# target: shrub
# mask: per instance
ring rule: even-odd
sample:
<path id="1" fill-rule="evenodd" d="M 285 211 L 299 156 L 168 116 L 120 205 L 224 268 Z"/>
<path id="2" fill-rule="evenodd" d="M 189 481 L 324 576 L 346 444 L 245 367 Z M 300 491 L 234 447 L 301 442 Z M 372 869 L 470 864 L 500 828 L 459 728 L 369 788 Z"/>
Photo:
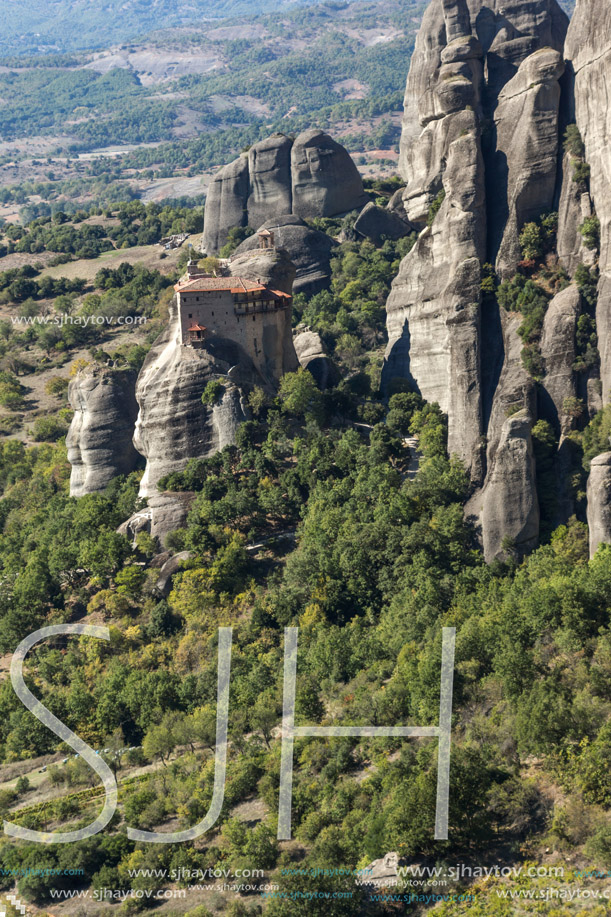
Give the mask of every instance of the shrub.
<path id="1" fill-rule="evenodd" d="M 431 227 L 439 211 L 446 196 L 446 192 L 443 188 L 438 194 L 433 202 L 430 207 L 427 218 L 427 225 Z"/>
<path id="2" fill-rule="evenodd" d="M 595 214 L 593 216 L 586 218 L 579 228 L 580 232 L 583 237 L 585 245 L 590 249 L 594 250 L 598 248 L 600 240 L 600 223 L 599 219 Z"/>
<path id="3" fill-rule="evenodd" d="M 572 180 L 577 183 L 582 184 L 586 184 L 590 178 L 591 170 L 589 164 L 578 160 L 574 165 L 573 168 Z"/>
<path id="4" fill-rule="evenodd" d="M 532 222 L 525 225 L 519 237 L 520 244 L 523 257 L 528 260 L 535 260 L 543 256 L 544 250 L 544 241 L 543 232 L 540 226 L 536 222 Z"/>
<path id="5" fill-rule="evenodd" d="M 221 398 L 224 391 L 224 385 L 218 380 L 210 380 L 207 384 L 201 397 L 202 404 L 210 406 L 218 403 Z"/>
<path id="6" fill-rule="evenodd" d="M 68 425 L 61 418 L 54 416 L 40 417 L 35 421 L 31 429 L 32 435 L 36 442 L 54 442 L 67 433 Z"/>
<path id="7" fill-rule="evenodd" d="M 570 124 L 565 131 L 564 140 L 564 150 L 572 155 L 573 157 L 580 158 L 585 155 L 585 147 L 577 124 Z"/>
<path id="8" fill-rule="evenodd" d="M 52 376 L 47 382 L 45 386 L 45 392 L 50 395 L 59 396 L 63 395 L 67 390 L 69 385 L 68 380 L 60 376 Z"/>

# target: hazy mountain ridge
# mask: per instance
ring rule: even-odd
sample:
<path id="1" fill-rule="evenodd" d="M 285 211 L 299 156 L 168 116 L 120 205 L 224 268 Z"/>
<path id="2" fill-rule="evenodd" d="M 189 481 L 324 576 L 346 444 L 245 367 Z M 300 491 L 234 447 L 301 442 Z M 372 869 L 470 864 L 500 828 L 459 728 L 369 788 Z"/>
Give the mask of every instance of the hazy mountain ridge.
<path id="1" fill-rule="evenodd" d="M 118 42 L 128 41 L 158 29 L 246 15 L 250 16 L 301 5 L 306 6 L 320 0 L 303 0 L 298 4 L 291 0 L 196 0 L 184 6 L 176 0 L 150 0 L 107 0 L 101 5 L 88 0 L 52 0 L 43 6 L 31 0 L 6 0 L 0 25 L 0 53 L 7 54 L 99 48 Z"/>

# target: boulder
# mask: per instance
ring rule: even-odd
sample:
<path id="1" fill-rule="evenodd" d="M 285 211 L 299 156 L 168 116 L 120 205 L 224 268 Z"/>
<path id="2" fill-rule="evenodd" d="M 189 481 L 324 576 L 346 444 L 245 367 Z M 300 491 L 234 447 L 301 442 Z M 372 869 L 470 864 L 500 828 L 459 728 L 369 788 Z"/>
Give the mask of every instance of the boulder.
<path id="1" fill-rule="evenodd" d="M 310 330 L 306 330 L 296 335 L 293 340 L 295 349 L 300 366 L 309 371 L 314 378 L 318 386 L 322 390 L 333 386 L 338 381 L 339 375 L 338 371 L 332 360 L 327 356 L 319 334 Z"/>
<path id="2" fill-rule="evenodd" d="M 141 532 L 145 532 L 150 535 L 152 520 L 152 510 L 148 508 L 136 512 L 131 516 L 117 528 L 117 533 L 125 536 L 132 542 L 132 546 L 135 547 L 136 541 L 136 536 Z"/>
<path id="3" fill-rule="evenodd" d="M 286 251 L 296 271 L 292 289 L 294 293 L 305 293 L 312 295 L 328 287 L 331 279 L 330 257 L 337 244 L 332 238 L 325 233 L 310 227 L 299 217 L 289 214 L 266 221 L 258 229 L 258 233 L 263 229 L 273 231 L 275 246 Z M 257 250 L 259 243 L 258 236 L 254 234 L 241 243 L 234 254 L 234 260 L 244 253 Z"/>
<path id="4" fill-rule="evenodd" d="M 560 79 L 564 71 L 564 62 L 561 54 L 553 49 L 541 49 L 522 61 L 516 76 L 501 90 L 495 115 L 496 135 L 496 152 L 493 158 L 491 179 L 497 193 L 489 202 L 492 244 L 498 273 L 504 278 L 513 276 L 522 257 L 519 239 L 524 224 L 535 220 L 543 213 L 553 209 L 557 173 L 560 99 L 561 95 Z"/>
<path id="5" fill-rule="evenodd" d="M 155 585 L 158 592 L 167 598 L 172 588 L 172 580 L 175 574 L 181 571 L 183 562 L 189 560 L 193 553 L 189 551 L 183 551 L 169 557 L 160 569 L 158 578 Z"/>
<path id="6" fill-rule="evenodd" d="M 78 373 L 69 385 L 68 396 L 74 414 L 66 439 L 69 461 L 71 465 L 70 494 L 76 497 L 103 491 L 114 477 L 130 473 L 138 466 L 140 458 L 132 443 L 138 408 L 135 396 L 136 373 L 129 369 L 113 369 L 90 364 Z"/>
<path id="7" fill-rule="evenodd" d="M 611 451 L 592 458 L 587 488 L 587 516 L 589 531 L 590 556 L 593 557 L 601 543 L 611 543 Z"/>
<path id="8" fill-rule="evenodd" d="M 370 202 L 362 210 L 354 224 L 354 230 L 360 235 L 368 239 L 378 246 L 382 244 L 385 238 L 396 240 L 409 234 L 414 228 L 408 221 L 401 218 L 395 211 L 384 208 Z"/>

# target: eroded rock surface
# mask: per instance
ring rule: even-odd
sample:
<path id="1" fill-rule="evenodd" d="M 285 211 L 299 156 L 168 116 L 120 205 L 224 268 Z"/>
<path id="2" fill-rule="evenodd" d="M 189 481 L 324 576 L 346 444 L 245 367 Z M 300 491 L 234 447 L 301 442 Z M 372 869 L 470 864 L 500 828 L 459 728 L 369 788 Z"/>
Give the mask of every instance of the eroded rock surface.
<path id="1" fill-rule="evenodd" d="M 542 49 L 531 55 L 522 62 L 517 73 L 499 94 L 495 118 L 497 141 L 493 161 L 493 181 L 497 192 L 491 200 L 493 251 L 498 250 L 496 265 L 498 273 L 504 278 L 513 276 L 522 258 L 519 237 L 522 227 L 553 208 L 557 174 L 560 94 L 560 79 L 564 71 L 564 62 L 561 54 L 551 49 Z"/>
<path id="2" fill-rule="evenodd" d="M 140 495 L 150 499 L 158 494 L 157 483 L 163 476 L 183 469 L 189 459 L 209 456 L 234 441 L 236 430 L 246 417 L 240 385 L 265 385 L 248 356 L 238 345 L 226 339 L 215 336 L 207 340 L 205 349 L 195 349 L 180 343 L 180 331 L 175 308 L 173 306 L 169 325 L 150 351 L 139 375 L 136 392 L 139 410 L 134 439 L 135 446 L 146 459 L 146 468 L 141 482 Z M 202 404 L 201 397 L 207 382 L 219 378 L 224 387 L 218 403 L 210 406 Z M 156 527 L 155 511 L 153 506 L 153 535 Z"/>
<path id="3" fill-rule="evenodd" d="M 609 102 L 609 83 L 611 79 L 611 6 L 598 0 L 577 0 L 567 39 L 565 52 L 574 73 L 574 103 L 576 120 L 585 144 L 587 161 L 591 168 L 590 189 L 595 208 L 601 224 L 600 279 L 597 313 L 597 326 L 601 359 L 601 375 L 604 401 L 608 402 L 611 396 L 611 149 L 611 106 Z"/>
<path id="4" fill-rule="evenodd" d="M 140 458 L 132 443 L 138 408 L 135 396 L 136 372 L 126 369 L 120 370 L 91 365 L 79 372 L 70 383 L 68 392 L 70 404 L 75 412 L 66 440 L 71 469 L 70 494 L 77 497 L 103 491 L 114 477 L 129 473 L 137 467 Z"/>
<path id="5" fill-rule="evenodd" d="M 331 386 L 337 382 L 339 377 L 338 371 L 333 362 L 326 353 L 319 334 L 310 330 L 300 332 L 294 338 L 294 346 L 300 366 L 309 371 L 314 378 L 319 388 L 323 390 Z"/>
<path id="6" fill-rule="evenodd" d="M 226 241 L 229 228 L 249 226 L 254 228 L 290 214 L 303 218 L 330 217 L 363 207 L 367 201 L 361 178 L 353 161 L 346 149 L 321 130 L 313 129 L 299 134 L 294 141 L 290 137 L 279 133 L 259 142 L 237 160 L 221 169 L 210 184 L 206 201 L 203 246 L 208 255 L 217 253 Z"/>
<path id="7" fill-rule="evenodd" d="M 286 251 L 296 270 L 295 277 L 292 287 L 294 293 L 302 292 L 312 295 L 327 287 L 331 277 L 330 256 L 338 244 L 325 233 L 310 227 L 299 217 L 290 214 L 269 220 L 258 227 L 258 232 L 265 229 L 273 232 L 275 246 Z M 259 243 L 258 237 L 255 233 L 240 244 L 234 255 L 234 260 L 244 253 L 257 250 Z"/>
<path id="8" fill-rule="evenodd" d="M 601 543 L 611 543 L 611 452 L 607 452 L 592 459 L 587 488 L 588 517 L 590 552 L 592 558 Z"/>

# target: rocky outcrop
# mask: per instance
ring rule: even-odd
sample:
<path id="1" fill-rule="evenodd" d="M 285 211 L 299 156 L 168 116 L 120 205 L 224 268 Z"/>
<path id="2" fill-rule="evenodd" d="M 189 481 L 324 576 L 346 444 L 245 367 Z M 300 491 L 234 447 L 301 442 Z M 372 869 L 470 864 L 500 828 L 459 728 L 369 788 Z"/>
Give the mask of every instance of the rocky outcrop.
<path id="1" fill-rule="evenodd" d="M 181 571 L 184 562 L 188 561 L 193 554 L 189 551 L 182 551 L 170 557 L 164 562 L 159 571 L 159 576 L 156 582 L 155 587 L 157 591 L 167 598 L 172 588 L 172 581 L 175 574 Z"/>
<path id="2" fill-rule="evenodd" d="M 158 495 L 157 482 L 166 475 L 183 469 L 189 459 L 206 457 L 233 442 L 238 425 L 247 417 L 241 394 L 241 385 L 265 385 L 246 353 L 235 343 L 217 336 L 210 336 L 203 348 L 197 349 L 180 344 L 180 330 L 175 307 L 173 303 L 169 324 L 148 354 L 139 376 L 136 391 L 139 410 L 134 439 L 135 446 L 146 459 L 146 468 L 141 482 L 140 495 L 150 500 Z M 217 404 L 202 405 L 201 397 L 207 383 L 213 379 L 221 379 L 224 387 Z M 152 534 L 157 534 L 154 506 Z"/>
<path id="3" fill-rule="evenodd" d="M 66 439 L 68 459 L 71 464 L 70 494 L 77 497 L 103 491 L 115 476 L 131 473 L 138 465 L 140 457 L 134 448 L 132 440 L 138 409 L 135 395 L 136 373 L 128 369 L 117 370 L 89 364 L 70 383 L 68 392 L 70 404 L 75 412 Z"/>
<path id="4" fill-rule="evenodd" d="M 400 375 L 428 400 L 437 401 L 448 416 L 449 450 L 463 457 L 476 489 L 467 511 L 477 522 L 487 558 L 498 557 L 505 535 L 520 555 L 536 544 L 539 519 L 531 429 L 537 415 L 535 386 L 521 362 L 522 342 L 516 332 L 522 318 L 501 312 L 489 292 L 482 306 L 481 265 L 494 262 L 503 278 L 514 274 L 521 258 L 519 238 L 523 225 L 554 209 L 557 181 L 564 42 L 569 20 L 554 0 L 432 0 L 423 18 L 407 80 L 400 152 L 400 171 L 407 184 L 401 197 L 407 218 L 423 227 L 417 243 L 402 263 L 387 304 L 389 343 L 382 380 Z M 564 363 L 548 336 L 550 403 L 554 410 Z M 564 299 L 551 312 L 547 325 L 562 324 Z M 488 442 L 485 457 L 481 453 L 482 441 Z"/>
<path id="5" fill-rule="evenodd" d="M 579 229 L 585 219 L 592 215 L 592 206 L 590 196 L 583 184 L 574 181 L 574 171 L 576 162 L 569 153 L 565 153 L 562 167 L 563 177 L 558 213 L 557 252 L 563 266 L 572 277 L 580 263 L 592 264 L 594 259 L 594 253 L 585 246 L 582 234 Z"/>
<path id="6" fill-rule="evenodd" d="M 352 159 L 345 149 L 324 132 L 314 129 L 298 134 L 291 151 L 292 202 L 291 212 L 305 219 L 316 217 L 328 217 L 347 212 L 363 206 L 367 199 L 363 189 L 362 180 Z"/>
<path id="7" fill-rule="evenodd" d="M 227 240 L 228 229 L 235 227 L 244 227 L 248 225 L 248 216 L 247 205 L 249 194 L 249 162 L 247 154 L 242 154 L 237 160 L 225 166 L 216 174 L 208 187 L 205 204 L 205 219 L 202 243 L 204 250 L 209 253 L 217 253 Z"/>
<path id="8" fill-rule="evenodd" d="M 601 543 L 611 543 L 611 452 L 607 452 L 592 459 L 587 488 L 587 515 L 589 531 L 590 556 L 593 557 Z"/>
<path id="9" fill-rule="evenodd" d="M 503 0 L 433 0 L 424 15 L 412 58 L 405 94 L 399 166 L 400 172 L 410 183 L 416 171 L 412 160 L 415 142 L 425 127 L 440 118 L 444 112 L 439 103 L 453 92 L 439 94 L 438 88 L 442 66 L 465 65 L 456 75 L 472 79 L 480 53 L 485 63 L 486 89 L 482 102 L 486 116 L 492 116 L 500 91 L 516 73 L 521 62 L 537 50 L 547 47 L 562 52 L 569 19 L 555 0 L 532 0 L 508 3 Z M 476 109 L 478 98 L 476 80 L 473 89 Z M 469 91 L 466 86 L 458 91 Z"/>
<path id="10" fill-rule="evenodd" d="M 536 485 L 536 469 L 531 435 L 532 423 L 527 411 L 523 410 L 505 419 L 496 449 L 490 463 L 485 487 L 481 495 L 480 516 L 484 555 L 488 562 L 513 553 L 522 556 L 537 547 L 539 532 L 539 508 Z"/>
<path id="11" fill-rule="evenodd" d="M 338 382 L 339 374 L 333 362 L 326 353 L 319 334 L 310 330 L 305 330 L 296 335 L 293 340 L 295 349 L 300 366 L 309 371 L 314 378 L 319 388 L 323 391 Z"/>
<path id="12" fill-rule="evenodd" d="M 232 227 L 257 226 L 289 214 L 308 219 L 315 217 L 330 217 L 363 207 L 367 200 L 360 175 L 347 150 L 321 130 L 308 130 L 298 135 L 294 141 L 284 134 L 276 134 L 256 144 L 236 161 L 221 169 L 210 184 L 206 201 L 203 246 L 208 255 L 217 253 L 227 240 L 227 233 Z"/>
<path id="13" fill-rule="evenodd" d="M 150 494 L 148 501 L 152 517 L 150 534 L 159 540 L 162 546 L 166 547 L 166 539 L 169 534 L 186 525 L 189 512 L 197 494 L 189 492 L 159 491 Z"/>
<path id="14" fill-rule="evenodd" d="M 484 486 L 476 491 L 466 506 L 466 516 L 474 522 L 480 533 L 486 559 L 490 561 L 501 555 L 509 544 L 519 556 L 536 546 L 538 534 L 539 510 L 536 488 L 536 472 L 532 446 L 531 428 L 536 418 L 536 389 L 532 379 L 524 368 L 521 357 L 522 343 L 517 331 L 521 320 L 519 316 L 502 311 L 500 316 L 504 357 L 487 428 L 486 477 Z"/>
<path id="15" fill-rule="evenodd" d="M 362 210 L 354 224 L 354 229 L 359 235 L 369 239 L 376 245 L 381 245 L 384 239 L 396 240 L 409 234 L 415 228 L 406 219 L 402 219 L 398 213 L 390 209 L 383 208 L 370 201 Z"/>
<path id="16" fill-rule="evenodd" d="M 609 81 L 611 77 L 611 6 L 596 0 L 577 0 L 567 39 L 565 52 L 574 74 L 574 99 L 575 117 L 585 145 L 587 161 L 591 167 L 590 189 L 594 205 L 601 224 L 600 279 L 598 304 L 596 317 L 601 359 L 601 374 L 604 401 L 608 402 L 611 397 L 611 195 L 609 191 L 611 184 L 611 107 L 609 103 Z"/>
<path id="17" fill-rule="evenodd" d="M 300 218 L 290 214 L 269 220 L 258 228 L 258 232 L 265 229 L 273 232 L 275 245 L 287 253 L 296 270 L 295 278 L 292 287 L 293 293 L 305 293 L 312 295 L 327 287 L 330 282 L 331 274 L 330 257 L 338 244 L 325 233 L 310 227 Z M 240 244 L 233 256 L 234 260 L 244 253 L 257 250 L 259 243 L 258 237 L 255 233 Z"/>
<path id="18" fill-rule="evenodd" d="M 558 432 L 568 433 L 572 425 L 572 419 L 567 413 L 564 406 L 566 399 L 577 396 L 576 375 L 573 368 L 576 358 L 576 338 L 577 322 L 581 312 L 581 297 L 576 285 L 571 285 L 554 297 L 549 304 L 544 321 L 540 344 L 540 348 L 545 367 L 545 376 L 541 387 L 546 396 L 540 412 L 544 418 L 551 422 Z"/>
<path id="19" fill-rule="evenodd" d="M 556 184 L 559 128 L 560 79 L 565 69 L 561 53 L 551 49 L 542 49 L 531 55 L 522 62 L 517 73 L 500 92 L 495 116 L 496 136 L 496 150 L 492 160 L 492 182 L 497 192 L 490 200 L 492 249 L 496 254 L 497 272 L 504 278 L 513 276 L 522 257 L 519 240 L 521 229 L 526 223 L 536 220 L 544 211 L 552 211 Z"/>
<path id="20" fill-rule="evenodd" d="M 248 225 L 255 227 L 270 219 L 271 214 L 286 214 L 291 212 L 292 193 L 291 186 L 291 157 L 292 141 L 287 135 L 275 134 L 253 145 L 248 152 L 249 192 L 247 203 Z"/>
<path id="21" fill-rule="evenodd" d="M 482 424 L 479 339 L 480 333 L 480 263 L 486 259 L 486 223 L 483 163 L 477 119 L 474 112 L 464 111 L 459 116 L 464 128 L 449 146 L 446 170 L 442 178 L 445 198 L 432 225 L 423 231 L 411 252 L 404 258 L 387 302 L 387 324 L 389 336 L 384 375 L 386 385 L 394 376 L 408 379 L 426 400 L 439 403 L 449 418 L 449 451 L 460 456 L 476 480 L 481 473 L 480 439 Z"/>

